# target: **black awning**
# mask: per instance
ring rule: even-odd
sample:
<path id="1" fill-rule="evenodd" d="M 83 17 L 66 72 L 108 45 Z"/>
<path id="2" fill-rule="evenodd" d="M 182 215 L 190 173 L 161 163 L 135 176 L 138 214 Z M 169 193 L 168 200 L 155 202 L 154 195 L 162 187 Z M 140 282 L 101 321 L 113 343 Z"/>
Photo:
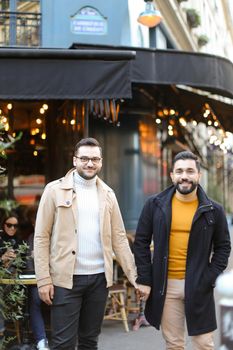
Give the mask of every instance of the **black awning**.
<path id="1" fill-rule="evenodd" d="M 52 49 L 48 50 L 44 49 L 0 49 L 0 99 L 26 99 L 30 100 L 51 99 L 92 99 L 131 98 L 131 92 L 130 61 L 135 55 L 134 51 L 110 50 L 60 50 Z"/>
<path id="2" fill-rule="evenodd" d="M 147 50 L 139 49 L 136 53 L 136 59 L 132 63 L 132 82 L 148 84 L 175 85 L 184 85 L 196 88 L 227 97 L 233 98 L 233 63 L 224 58 L 207 54 L 170 50 Z"/>
<path id="3" fill-rule="evenodd" d="M 128 50 L 132 50 L 136 51 L 136 59 L 131 61 L 131 77 L 132 83 L 148 84 L 153 85 L 184 85 L 197 88 L 211 93 L 233 98 L 233 63 L 225 58 L 213 55 L 201 53 L 173 50 L 164 50 L 140 48 L 128 47 L 116 47 L 104 45 L 87 45 L 75 43 L 72 48 L 82 49 L 83 48 L 96 48 L 105 50 L 109 49 Z"/>

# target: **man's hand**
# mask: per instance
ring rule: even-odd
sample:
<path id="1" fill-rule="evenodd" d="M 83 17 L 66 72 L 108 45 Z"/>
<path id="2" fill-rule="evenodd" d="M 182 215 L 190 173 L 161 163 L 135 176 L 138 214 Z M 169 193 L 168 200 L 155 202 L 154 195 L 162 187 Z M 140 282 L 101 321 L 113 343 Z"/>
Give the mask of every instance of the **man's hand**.
<path id="1" fill-rule="evenodd" d="M 149 296 L 151 291 L 151 287 L 149 286 L 138 284 L 137 285 L 137 291 L 139 295 L 141 300 L 145 301 L 147 300 Z"/>
<path id="2" fill-rule="evenodd" d="M 52 305 L 52 301 L 54 296 L 54 288 L 53 284 L 49 284 L 44 286 L 39 287 L 38 291 L 39 293 L 40 299 L 46 303 L 48 305 Z"/>

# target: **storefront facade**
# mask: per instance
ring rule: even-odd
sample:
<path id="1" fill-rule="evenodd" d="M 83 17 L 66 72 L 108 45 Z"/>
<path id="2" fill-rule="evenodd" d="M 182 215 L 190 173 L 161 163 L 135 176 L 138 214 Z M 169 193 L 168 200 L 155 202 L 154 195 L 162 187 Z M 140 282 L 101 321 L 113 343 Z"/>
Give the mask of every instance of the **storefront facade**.
<path id="1" fill-rule="evenodd" d="M 169 170 L 172 155 L 180 150 L 188 148 L 196 152 L 195 143 L 180 122 L 182 115 L 188 123 L 204 121 L 202 113 L 204 105 L 208 102 L 214 109 L 218 108 L 218 121 L 227 125 L 231 111 L 224 104 L 179 88 L 177 84 L 193 86 L 230 97 L 233 84 L 232 66 L 228 61 L 212 56 L 183 53 L 151 50 L 126 50 L 100 47 L 84 48 L 74 48 L 70 50 L 0 50 L 0 93 L 2 117 L 6 117 L 6 128 L 13 136 L 22 131 L 22 136 L 15 146 L 15 150 L 8 153 L 8 183 L 2 184 L 2 188 L 7 196 L 15 198 L 22 204 L 32 204 L 39 198 L 44 186 L 47 182 L 64 175 L 71 166 L 74 145 L 82 136 L 92 136 L 99 139 L 104 148 L 104 164 L 101 176 L 115 190 L 120 203 L 127 229 L 134 230 L 142 205 L 148 196 L 161 190 L 169 184 Z M 215 70 L 212 81 L 209 73 L 207 78 L 199 68 L 199 74 L 192 75 L 198 65 L 204 70 L 218 67 L 220 74 Z M 183 71 L 185 64 L 189 64 L 189 70 Z M 176 67 L 176 71 L 173 75 L 172 62 Z M 209 113 L 208 121 L 215 116 Z"/>

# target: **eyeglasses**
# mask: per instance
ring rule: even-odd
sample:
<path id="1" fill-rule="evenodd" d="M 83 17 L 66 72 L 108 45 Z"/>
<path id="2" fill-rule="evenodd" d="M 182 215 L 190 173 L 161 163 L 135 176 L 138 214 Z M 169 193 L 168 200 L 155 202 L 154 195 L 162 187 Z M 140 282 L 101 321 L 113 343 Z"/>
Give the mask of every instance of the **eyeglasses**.
<path id="1" fill-rule="evenodd" d="M 6 221 L 5 226 L 6 224 L 7 228 L 12 228 L 17 229 L 18 228 L 18 224 L 7 223 Z"/>
<path id="2" fill-rule="evenodd" d="M 90 161 L 94 164 L 99 164 L 102 158 L 98 157 L 94 157 L 90 158 L 85 156 L 80 157 L 76 156 L 74 157 L 80 159 L 81 162 L 85 164 L 89 162 Z"/>

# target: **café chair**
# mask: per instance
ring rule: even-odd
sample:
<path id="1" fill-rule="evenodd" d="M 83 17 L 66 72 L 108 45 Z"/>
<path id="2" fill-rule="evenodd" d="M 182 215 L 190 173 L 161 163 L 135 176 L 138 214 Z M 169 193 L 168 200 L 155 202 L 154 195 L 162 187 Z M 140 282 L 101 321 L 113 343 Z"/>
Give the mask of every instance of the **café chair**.
<path id="1" fill-rule="evenodd" d="M 139 311 L 139 298 L 136 294 L 136 291 L 134 286 L 127 280 L 126 282 L 125 280 L 125 285 L 127 293 L 126 304 L 127 315 L 133 313 L 138 313 Z"/>
<path id="2" fill-rule="evenodd" d="M 116 284 L 109 288 L 109 301 L 108 301 L 105 313 L 104 320 L 118 320 L 122 321 L 126 332 L 129 332 L 128 322 L 125 302 L 126 296 L 126 288 L 121 284 Z"/>

